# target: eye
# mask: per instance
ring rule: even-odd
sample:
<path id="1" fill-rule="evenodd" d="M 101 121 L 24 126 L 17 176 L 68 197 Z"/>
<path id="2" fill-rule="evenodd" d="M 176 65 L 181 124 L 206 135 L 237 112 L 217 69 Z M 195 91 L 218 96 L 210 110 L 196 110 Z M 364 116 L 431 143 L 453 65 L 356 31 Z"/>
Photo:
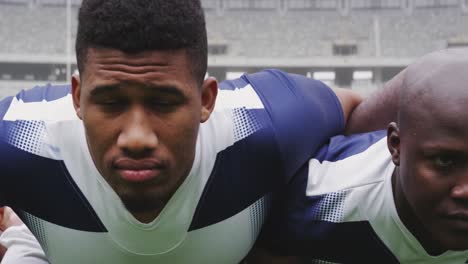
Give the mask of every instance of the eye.
<path id="1" fill-rule="evenodd" d="M 456 165 L 456 159 L 450 155 L 438 155 L 433 158 L 434 165 L 439 168 L 448 168 L 452 167 Z"/>
<path id="2" fill-rule="evenodd" d="M 172 102 L 168 100 L 156 100 L 152 102 L 153 105 L 160 106 L 167 106 L 174 105 L 174 102 Z"/>
<path id="3" fill-rule="evenodd" d="M 112 113 L 121 112 L 125 110 L 128 105 L 127 101 L 116 98 L 106 98 L 104 99 L 96 100 L 95 103 L 99 108 L 102 111 L 108 113 Z"/>
<path id="4" fill-rule="evenodd" d="M 446 153 L 441 153 L 435 154 L 430 157 L 430 161 L 434 169 L 447 172 L 460 169 L 465 167 L 467 163 L 466 156 L 464 153 L 456 152 L 444 152 Z"/>
<path id="5" fill-rule="evenodd" d="M 170 112 L 174 111 L 180 106 L 183 104 L 183 100 L 181 100 L 178 98 L 154 98 L 147 100 L 145 104 L 151 109 L 158 112 Z"/>
<path id="6" fill-rule="evenodd" d="M 104 100 L 106 101 L 101 101 L 99 104 L 106 106 L 117 105 L 118 103 L 118 101 L 116 100 Z"/>
<path id="7" fill-rule="evenodd" d="M 121 100 L 113 99 L 109 99 L 105 100 L 101 100 L 97 102 L 98 105 L 105 108 L 113 108 L 123 106 L 124 104 Z"/>

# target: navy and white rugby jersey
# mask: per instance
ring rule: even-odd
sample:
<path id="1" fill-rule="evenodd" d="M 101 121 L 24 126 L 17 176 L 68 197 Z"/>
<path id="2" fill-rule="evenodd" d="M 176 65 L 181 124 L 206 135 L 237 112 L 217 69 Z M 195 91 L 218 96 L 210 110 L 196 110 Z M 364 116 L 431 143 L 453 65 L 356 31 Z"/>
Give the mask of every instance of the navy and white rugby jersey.
<path id="1" fill-rule="evenodd" d="M 468 260 L 468 251 L 448 251 L 438 256 L 430 256 L 400 220 L 394 202 L 391 179 L 395 166 L 392 161 L 387 145 L 386 130 L 350 136 L 337 136 L 331 139 L 329 144 L 321 148 L 315 157 L 308 162 L 294 178 L 288 188 L 288 195 L 284 202 L 287 206 L 280 212 L 274 212 L 271 218 L 275 220 L 274 224 L 267 223 L 267 230 L 275 228 L 283 232 L 278 240 L 278 234 L 271 234 L 276 241 L 276 250 L 282 250 L 286 254 L 306 256 L 306 263 L 365 263 L 462 264 Z"/>
<path id="2" fill-rule="evenodd" d="M 82 122 L 75 116 L 69 86 L 57 86 L 37 87 L 0 102 L 0 166 L 2 170 L 0 177 L 0 205 L 8 205 L 14 208 L 39 240 L 51 263 L 142 263 L 238 263 L 244 258 L 253 244 L 266 218 L 271 196 L 276 194 L 329 137 L 342 131 L 344 125 L 342 109 L 334 93 L 321 82 L 275 70 L 269 70 L 221 83 L 215 109 L 209 120 L 201 125 L 197 141 L 195 159 L 191 172 L 156 219 L 147 225 L 137 221 L 125 208 L 117 195 L 98 172 L 91 158 L 87 145 Z"/>

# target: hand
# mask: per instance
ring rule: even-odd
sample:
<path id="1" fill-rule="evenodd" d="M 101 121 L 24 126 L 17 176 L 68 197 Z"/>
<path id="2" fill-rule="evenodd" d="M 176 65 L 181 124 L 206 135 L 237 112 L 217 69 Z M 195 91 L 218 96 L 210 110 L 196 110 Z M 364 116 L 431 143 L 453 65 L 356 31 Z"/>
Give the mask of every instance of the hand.
<path id="1" fill-rule="evenodd" d="M 0 231 L 4 231 L 8 228 L 12 226 L 16 226 L 24 224 L 23 223 L 20 219 L 10 207 L 0 207 Z M 7 250 L 7 248 L 0 244 L 0 261 L 2 260 Z"/>
<path id="2" fill-rule="evenodd" d="M 0 263 L 3 258 L 7 250 L 7 248 L 0 244 Z"/>
<path id="3" fill-rule="evenodd" d="M 1 207 L 0 210 L 0 231 L 4 231 L 8 228 L 12 226 L 18 226 L 24 224 L 21 220 L 16 214 L 10 207 Z"/>

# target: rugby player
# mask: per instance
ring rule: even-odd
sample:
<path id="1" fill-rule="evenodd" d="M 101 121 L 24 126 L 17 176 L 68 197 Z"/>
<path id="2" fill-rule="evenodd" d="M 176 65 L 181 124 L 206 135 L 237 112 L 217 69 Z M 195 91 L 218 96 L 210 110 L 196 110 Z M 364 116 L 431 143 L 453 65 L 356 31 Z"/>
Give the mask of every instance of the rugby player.
<path id="1" fill-rule="evenodd" d="M 396 83 L 401 83 L 397 115 L 386 131 L 379 131 L 349 136 L 336 136 L 311 159 L 291 181 L 288 187 L 283 209 L 276 211 L 270 219 L 273 223 L 267 223 L 263 241 L 270 242 L 272 253 L 289 255 L 286 263 L 467 263 L 468 259 L 468 69 L 468 49 L 450 49 L 431 53 L 412 64 L 397 77 Z M 280 230 L 277 234 L 270 230 Z"/>
<path id="2" fill-rule="evenodd" d="M 0 192 L 0 205 L 10 205 L 36 236 L 51 263 L 239 263 L 247 255 L 277 197 L 294 175 L 331 136 L 343 132 L 346 118 L 361 98 L 350 92 L 342 91 L 335 93 L 321 82 L 275 70 L 268 70 L 218 84 L 213 78 L 204 79 L 207 65 L 207 42 L 203 10 L 198 0 L 84 0 L 80 9 L 76 45 L 76 53 L 80 75 L 73 77 L 72 86 L 47 86 L 25 91 L 0 102 L 0 165 L 2 169 Z"/>

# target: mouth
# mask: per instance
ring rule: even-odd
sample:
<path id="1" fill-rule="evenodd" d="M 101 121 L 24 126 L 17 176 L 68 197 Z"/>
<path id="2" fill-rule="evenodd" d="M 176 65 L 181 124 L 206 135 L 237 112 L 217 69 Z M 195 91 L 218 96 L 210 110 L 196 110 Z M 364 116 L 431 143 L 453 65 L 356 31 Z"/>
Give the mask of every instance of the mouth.
<path id="1" fill-rule="evenodd" d="M 457 212 L 455 213 L 451 213 L 444 216 L 443 219 L 451 228 L 456 229 L 464 230 L 468 230 L 468 211 L 467 213 L 463 212 Z"/>
<path id="2" fill-rule="evenodd" d="M 126 158 L 119 158 L 113 163 L 114 167 L 120 176 L 124 181 L 136 183 L 145 182 L 158 178 L 161 174 L 161 172 L 164 168 L 164 165 L 159 161 L 155 159 L 147 159 L 137 160 Z"/>

